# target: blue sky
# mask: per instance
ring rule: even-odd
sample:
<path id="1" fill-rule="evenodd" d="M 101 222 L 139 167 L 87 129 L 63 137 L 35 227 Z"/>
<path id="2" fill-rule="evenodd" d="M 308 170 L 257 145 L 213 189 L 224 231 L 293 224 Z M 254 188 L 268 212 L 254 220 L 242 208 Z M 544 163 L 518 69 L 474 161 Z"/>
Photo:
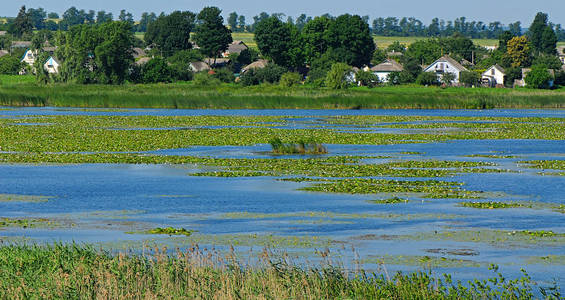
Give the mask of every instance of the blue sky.
<path id="1" fill-rule="evenodd" d="M 320 15 L 326 12 L 335 15 L 350 13 L 371 16 L 371 20 L 376 17 L 382 16 L 415 17 L 428 24 L 433 17 L 438 17 L 450 20 L 463 15 L 469 19 L 487 22 L 494 21 L 500 21 L 506 24 L 510 22 L 519 21 L 528 26 L 538 10 L 549 13 L 551 22 L 565 24 L 565 0 L 468 0 L 464 1 L 446 0 L 350 0 L 346 1 L 318 0 L 213 0 L 209 1 L 195 0 L 84 0 L 3 0 L 0 9 L 0 16 L 15 16 L 20 6 L 25 5 L 29 7 L 42 7 L 48 11 L 53 11 L 61 13 L 71 6 L 84 9 L 103 10 L 110 11 L 117 15 L 121 9 L 125 9 L 133 13 L 137 17 L 144 11 L 155 12 L 179 10 L 199 11 L 203 6 L 217 6 L 223 9 L 225 15 L 232 11 L 245 15 L 249 22 L 253 16 L 263 11 L 270 12 L 281 12 L 292 16 L 296 16 L 303 12 L 309 15 Z"/>

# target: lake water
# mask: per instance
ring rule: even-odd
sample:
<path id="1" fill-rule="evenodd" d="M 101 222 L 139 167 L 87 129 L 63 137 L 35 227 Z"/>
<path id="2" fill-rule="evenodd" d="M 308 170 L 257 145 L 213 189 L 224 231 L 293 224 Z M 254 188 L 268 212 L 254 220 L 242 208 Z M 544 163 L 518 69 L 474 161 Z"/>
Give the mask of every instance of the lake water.
<path id="1" fill-rule="evenodd" d="M 225 249 L 232 240 L 255 234 L 259 236 L 288 236 L 310 241 L 310 246 L 281 242 L 281 248 L 312 261 L 316 260 L 315 250 L 329 248 L 339 261 L 352 268 L 357 255 L 361 258 L 362 267 L 371 270 L 382 270 L 377 261 L 379 257 L 394 257 L 395 262 L 384 266 L 390 272 L 395 270 L 412 271 L 421 269 L 420 262 L 412 260 L 425 257 L 460 261 L 435 268 L 434 273 L 452 272 L 460 279 L 483 278 L 488 275 L 487 267 L 491 263 L 499 264 L 503 273 L 511 277 L 520 275 L 519 268 L 525 268 L 534 279 L 548 285 L 555 279 L 562 287 L 565 283 L 565 267 L 563 263 L 550 265 L 531 261 L 530 257 L 561 256 L 565 260 L 565 244 L 493 243 L 428 238 L 396 238 L 400 235 L 430 234 L 447 230 L 502 230 L 506 231 L 543 230 L 565 233 L 565 214 L 546 209 L 481 210 L 459 207 L 456 199 L 431 199 L 392 205 L 376 205 L 366 201 L 379 198 L 368 195 L 331 194 L 297 191 L 308 183 L 283 182 L 271 177 L 233 178 L 194 177 L 187 174 L 202 170 L 194 166 L 103 164 L 42 165 L 20 164 L 0 164 L 0 194 L 40 195 L 54 197 L 45 202 L 36 203 L 16 202 L 0 202 L 0 217 L 21 218 L 46 218 L 57 221 L 58 226 L 43 228 L 0 228 L 0 239 L 7 241 L 50 242 L 81 242 L 98 244 L 113 249 L 136 248 L 153 243 L 182 247 L 191 246 L 178 237 L 135 234 L 151 228 L 171 226 L 194 230 L 201 236 L 200 245 Z M 528 169 L 515 162 L 524 160 L 565 159 L 565 141 L 523 140 L 464 140 L 434 143 L 391 145 L 327 145 L 331 155 L 393 156 L 396 160 L 423 159 L 489 161 L 516 172 L 484 174 L 464 174 L 440 180 L 464 182 L 466 189 L 483 191 L 497 195 L 495 201 L 528 201 L 565 204 L 565 176 L 539 176 L 538 170 Z M 295 116 L 295 127 L 318 126 L 313 116 L 364 115 L 395 115 L 565 118 L 565 110 L 455 110 L 161 110 L 149 109 L 99 110 L 44 108 L 19 108 L 0 111 L 0 118 L 49 115 L 185 116 L 210 115 L 243 116 L 253 115 Z M 148 152 L 163 155 L 210 156 L 224 158 L 271 158 L 268 144 L 240 147 L 194 147 L 183 149 L 170 149 Z M 236 248 L 243 253 L 263 246 L 262 242 L 242 241 Z M 516 158 L 470 158 L 465 155 L 495 153 L 516 156 Z M 421 153 L 414 155 L 402 154 L 407 151 Z"/>

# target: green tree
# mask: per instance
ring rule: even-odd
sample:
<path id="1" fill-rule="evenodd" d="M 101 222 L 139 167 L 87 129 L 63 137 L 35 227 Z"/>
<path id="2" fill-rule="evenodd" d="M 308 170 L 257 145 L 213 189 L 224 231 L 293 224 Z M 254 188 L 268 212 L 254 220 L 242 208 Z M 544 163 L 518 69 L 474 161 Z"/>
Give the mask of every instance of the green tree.
<path id="1" fill-rule="evenodd" d="M 555 34 L 552 28 L 548 23 L 548 15 L 539 11 L 536 16 L 533 22 L 529 28 L 528 35 L 530 40 L 532 44 L 533 50 L 537 53 L 555 54 L 556 43 L 557 41 Z"/>
<path id="2" fill-rule="evenodd" d="M 350 84 L 348 81 L 348 76 L 350 76 L 352 69 L 350 66 L 344 63 L 334 63 L 326 76 L 325 83 L 326 86 L 332 89 L 347 89 Z"/>
<path id="3" fill-rule="evenodd" d="M 405 53 L 406 51 L 406 47 L 398 41 L 395 41 L 387 47 L 386 51 L 389 52 Z"/>
<path id="4" fill-rule="evenodd" d="M 232 41 L 231 31 L 223 25 L 223 18 L 221 15 L 221 10 L 216 7 L 205 7 L 198 15 L 198 21 L 199 23 L 194 39 L 204 54 L 216 58 L 229 47 L 228 46 Z"/>
<path id="5" fill-rule="evenodd" d="M 316 17 L 311 21 L 305 24 L 301 32 L 302 38 L 304 42 L 303 47 L 306 59 L 309 64 L 314 60 L 321 57 L 328 49 L 329 45 L 326 39 L 327 31 L 329 27 L 332 22 L 332 20 L 326 17 Z"/>
<path id="6" fill-rule="evenodd" d="M 233 12 L 229 14 L 227 21 L 228 26 L 230 26 L 230 30 L 233 32 L 238 32 L 238 14 L 235 12 Z"/>
<path id="7" fill-rule="evenodd" d="M 265 68 L 257 69 L 255 72 L 257 77 L 261 83 L 275 83 L 279 82 L 283 74 L 287 72 L 287 69 L 281 66 L 271 63 L 269 63 Z"/>
<path id="8" fill-rule="evenodd" d="M 375 49 L 375 44 L 368 25 L 360 16 L 346 14 L 338 17 L 331 23 L 326 33 L 325 39 L 328 41 L 329 50 L 334 58 L 338 61 L 357 67 L 362 67 L 369 64 L 373 53 Z"/>
<path id="9" fill-rule="evenodd" d="M 503 53 L 505 53 L 507 49 L 508 40 L 509 41 L 515 36 L 512 32 L 508 31 L 504 31 L 498 38 L 499 41 L 499 45 L 497 50 Z"/>
<path id="10" fill-rule="evenodd" d="M 512 67 L 521 67 L 528 66 L 530 62 L 531 58 L 531 51 L 530 44 L 526 36 L 522 36 L 520 37 L 515 37 L 508 41 L 507 45 L 507 49 L 506 56 L 510 59 Z"/>
<path id="11" fill-rule="evenodd" d="M 550 89 L 550 81 L 553 79 L 546 66 L 542 65 L 534 65 L 529 73 L 525 77 L 526 86 L 530 88 L 539 89 Z"/>
<path id="12" fill-rule="evenodd" d="M 259 21 L 255 26 L 255 40 L 259 49 L 263 55 L 270 58 L 276 64 L 288 67 L 290 58 L 289 51 L 292 46 L 292 40 L 290 28 L 276 17 L 272 16 Z"/>
<path id="13" fill-rule="evenodd" d="M 241 15 L 240 15 L 238 19 L 239 32 L 241 32 L 245 31 L 246 27 L 246 20 L 245 16 Z"/>
<path id="14" fill-rule="evenodd" d="M 99 71 L 98 82 L 103 83 L 120 84 L 124 82 L 126 78 L 129 69 L 134 60 L 132 50 L 134 41 L 134 37 L 131 31 L 131 23 L 119 21 L 121 22 L 112 22 L 101 25 L 98 29 L 99 34 L 103 41 L 94 48 L 96 66 Z"/>
<path id="15" fill-rule="evenodd" d="M 379 48 L 376 48 L 373 54 L 371 62 L 372 64 L 377 65 L 383 63 L 387 58 L 387 52 Z"/>
<path id="16" fill-rule="evenodd" d="M 545 68 L 557 70 L 562 68 L 562 63 L 560 59 L 556 56 L 554 55 L 542 54 L 533 59 L 532 65 L 543 65 L 547 67 Z"/>
<path id="17" fill-rule="evenodd" d="M 29 17 L 34 28 L 38 29 L 42 29 L 44 28 L 44 24 L 47 14 L 43 8 L 41 8 L 35 9 L 31 8 L 27 10 L 27 13 Z"/>
<path id="18" fill-rule="evenodd" d="M 166 60 L 162 58 L 157 57 L 150 60 L 145 64 L 143 65 L 142 70 L 142 79 L 143 83 L 148 83 L 171 82 L 173 81 L 172 71 L 168 64 Z"/>
<path id="19" fill-rule="evenodd" d="M 410 44 L 405 54 L 405 56 L 411 57 L 415 59 L 420 63 L 425 64 L 431 64 L 440 57 L 442 53 L 442 49 L 441 45 L 437 39 L 429 39 L 427 40 L 421 40 Z"/>
<path id="20" fill-rule="evenodd" d="M 468 87 L 477 85 L 479 82 L 480 77 L 478 73 L 477 72 L 469 71 L 464 71 L 462 72 L 461 72 L 459 81 L 463 84 Z"/>
<path id="21" fill-rule="evenodd" d="M 33 25 L 30 17 L 26 11 L 26 7 L 22 6 L 18 14 L 13 23 L 11 28 L 11 32 L 14 36 L 19 37 L 23 36 L 22 35 L 31 33 L 33 29 Z"/>
<path id="22" fill-rule="evenodd" d="M 153 22 L 149 23 L 147 30 L 144 36 L 147 44 L 155 44 L 165 58 L 173 55 L 176 51 L 191 49 L 192 45 L 190 41 L 190 34 L 193 29 L 196 15 L 188 11 L 176 11 L 168 15 L 161 15 Z"/>
<path id="23" fill-rule="evenodd" d="M 11 75 L 17 75 L 18 73 L 23 67 L 19 57 L 8 55 L 4 55 L 6 56 L 0 57 L 0 74 Z"/>

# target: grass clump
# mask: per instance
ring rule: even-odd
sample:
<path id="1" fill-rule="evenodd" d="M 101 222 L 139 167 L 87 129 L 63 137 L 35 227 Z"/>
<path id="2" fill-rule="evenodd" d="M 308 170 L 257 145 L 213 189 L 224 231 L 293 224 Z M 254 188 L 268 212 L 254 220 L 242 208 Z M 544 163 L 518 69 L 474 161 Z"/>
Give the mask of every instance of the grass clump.
<path id="1" fill-rule="evenodd" d="M 272 153 L 275 154 L 327 154 L 328 152 L 327 148 L 323 144 L 319 143 L 312 139 L 308 140 L 300 140 L 295 143 L 289 143 L 283 142 L 279 137 L 273 139 L 269 142 L 272 148 Z"/>
<path id="2" fill-rule="evenodd" d="M 561 297 L 558 287 L 547 289 L 532 282 L 525 272 L 522 278 L 508 280 L 494 267 L 493 279 L 476 280 L 465 283 L 452 281 L 450 274 L 440 279 L 430 273 L 420 272 L 407 274 L 399 273 L 393 276 L 349 271 L 324 263 L 319 267 L 300 267 L 290 262 L 288 258 L 275 256 L 268 250 L 260 251 L 257 266 L 245 265 L 237 260 L 235 252 L 223 256 L 215 251 L 203 251 L 195 247 L 169 255 L 166 249 L 148 249 L 143 255 L 125 254 L 112 255 L 108 252 L 94 250 L 91 246 L 67 245 L 56 244 L 47 246 L 13 245 L 0 247 L 0 299 L 42 299 L 46 298 L 79 299 L 452 299 L 532 299 L 534 288 L 557 298 Z"/>
<path id="3" fill-rule="evenodd" d="M 184 228 L 177 229 L 172 227 L 161 228 L 157 227 L 159 228 L 152 229 L 148 231 L 147 232 L 147 233 L 152 234 L 164 234 L 172 236 L 173 235 L 181 235 L 188 236 L 192 235 L 193 231 L 189 230 L 187 230 Z"/>

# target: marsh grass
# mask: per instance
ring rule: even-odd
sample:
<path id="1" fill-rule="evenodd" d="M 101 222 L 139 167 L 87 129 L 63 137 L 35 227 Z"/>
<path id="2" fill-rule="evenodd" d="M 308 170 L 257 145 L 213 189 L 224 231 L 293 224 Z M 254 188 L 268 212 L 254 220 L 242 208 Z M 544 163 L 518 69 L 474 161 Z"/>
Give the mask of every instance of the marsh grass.
<path id="1" fill-rule="evenodd" d="M 213 250 L 201 250 L 197 245 L 185 251 L 178 250 L 172 253 L 166 249 L 146 249 L 141 253 L 122 253 L 114 255 L 109 252 L 97 251 L 90 246 L 57 244 L 48 246 L 26 245 L 13 245 L 0 247 L 0 298 L 5 299 L 174 299 L 489 299 L 493 298 L 514 299 L 532 299 L 534 290 L 539 288 L 525 273 L 522 278 L 507 280 L 493 267 L 493 278 L 489 280 L 476 280 L 468 283 L 454 282 L 449 274 L 440 279 L 427 272 L 407 274 L 398 273 L 391 277 L 387 274 L 367 273 L 359 270 L 355 272 L 332 266 L 330 251 L 321 252 L 324 261 L 316 266 L 299 266 L 284 254 L 279 256 L 266 249 L 257 254 L 257 265 L 245 264 L 238 260 L 236 253 L 221 254 Z M 541 290 L 553 297 L 560 297 L 559 288 Z"/>
<path id="2" fill-rule="evenodd" d="M 449 88 L 445 89 L 411 86 L 380 87 L 375 89 L 355 88 L 341 91 L 303 86 L 284 88 L 277 85 L 264 85 L 249 87 L 244 87 L 234 84 L 221 84 L 210 87 L 197 86 L 190 82 L 185 83 L 136 85 L 131 84 L 122 86 L 61 84 L 43 85 L 23 81 L 3 83 L 0 87 L 0 105 L 13 106 L 55 106 L 62 107 L 157 108 L 215 109 L 386 109 L 410 108 L 415 109 L 477 109 L 500 108 L 565 108 L 564 91 L 541 91 L 498 89 L 483 89 Z"/>

